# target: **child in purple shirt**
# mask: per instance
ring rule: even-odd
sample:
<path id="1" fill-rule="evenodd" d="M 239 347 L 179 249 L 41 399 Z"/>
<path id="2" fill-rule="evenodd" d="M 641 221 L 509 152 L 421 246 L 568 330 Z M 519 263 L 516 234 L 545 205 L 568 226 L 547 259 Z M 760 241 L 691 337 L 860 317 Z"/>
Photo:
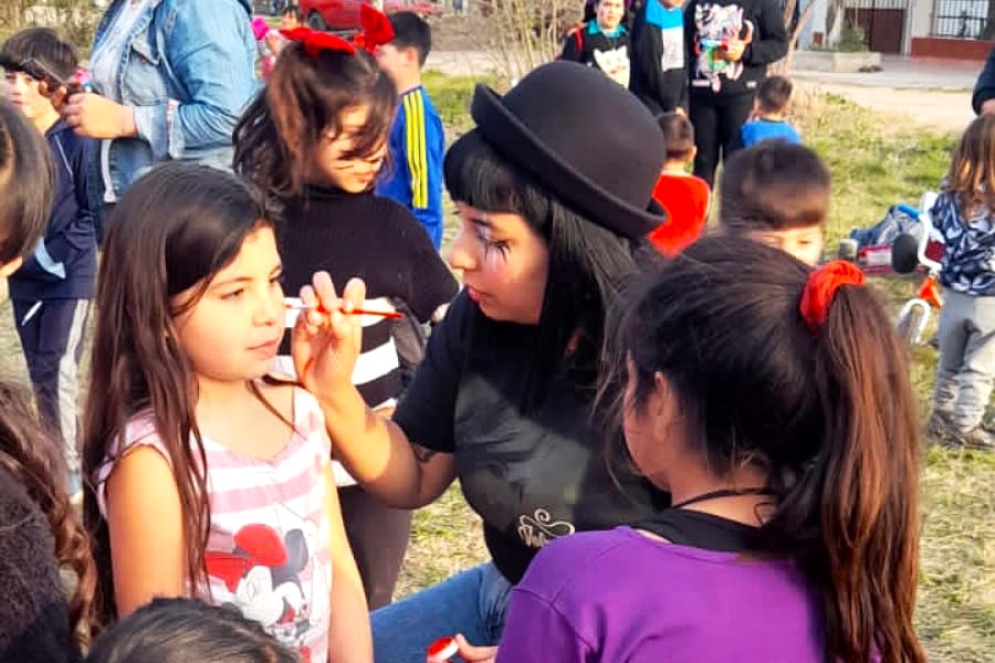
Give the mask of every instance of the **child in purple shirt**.
<path id="1" fill-rule="evenodd" d="M 835 262 L 815 271 L 775 248 L 715 236 L 699 241 L 656 273 L 623 315 L 611 366 L 625 368 L 609 380 L 626 386 L 619 417 L 631 460 L 652 482 L 673 495 L 673 506 L 632 527 L 577 534 L 552 541 L 538 554 L 513 595 L 496 661 L 618 662 L 694 661 L 698 663 L 926 661 L 912 626 L 917 576 L 917 424 L 901 348 L 887 314 L 863 285 L 863 275 L 851 264 Z"/>

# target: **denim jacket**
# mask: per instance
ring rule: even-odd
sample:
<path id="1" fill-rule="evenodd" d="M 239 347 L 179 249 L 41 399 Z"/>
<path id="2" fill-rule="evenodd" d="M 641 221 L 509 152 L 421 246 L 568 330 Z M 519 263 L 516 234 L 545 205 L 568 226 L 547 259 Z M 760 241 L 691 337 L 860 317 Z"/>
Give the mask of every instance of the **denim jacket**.
<path id="1" fill-rule="evenodd" d="M 113 90 L 94 89 L 134 109 L 137 138 L 116 139 L 111 142 L 107 162 L 101 163 L 100 184 L 110 180 L 114 190 L 112 200 L 120 195 L 154 163 L 169 159 L 192 160 L 223 168 L 232 168 L 232 135 L 235 123 L 260 86 L 255 73 L 256 44 L 250 26 L 251 8 L 249 0 L 153 0 L 132 29 L 122 53 Z M 95 54 L 107 41 L 108 32 L 126 0 L 113 0 L 102 18 L 95 35 L 93 50 Z"/>

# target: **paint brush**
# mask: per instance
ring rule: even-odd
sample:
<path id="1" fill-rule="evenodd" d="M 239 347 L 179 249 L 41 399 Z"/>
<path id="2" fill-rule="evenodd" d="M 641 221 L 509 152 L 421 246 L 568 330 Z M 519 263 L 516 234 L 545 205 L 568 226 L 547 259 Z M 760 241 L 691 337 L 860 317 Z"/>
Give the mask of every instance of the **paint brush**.
<path id="1" fill-rule="evenodd" d="M 401 319 L 405 315 L 396 311 L 381 311 L 361 309 L 354 309 L 348 312 L 340 307 L 339 312 L 346 315 L 365 315 L 376 316 L 391 319 Z M 299 311 L 304 310 L 315 310 L 314 307 L 307 306 L 302 302 L 298 302 L 287 301 L 285 304 L 286 309 Z M 317 311 L 321 313 L 329 313 L 322 307 L 318 307 Z"/>

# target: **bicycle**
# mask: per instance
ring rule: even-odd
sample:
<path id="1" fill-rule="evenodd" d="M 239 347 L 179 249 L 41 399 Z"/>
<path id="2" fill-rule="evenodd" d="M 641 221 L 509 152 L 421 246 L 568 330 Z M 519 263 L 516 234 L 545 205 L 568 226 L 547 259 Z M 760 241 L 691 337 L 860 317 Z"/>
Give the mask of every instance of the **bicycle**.
<path id="1" fill-rule="evenodd" d="M 911 347 L 922 344 L 925 330 L 934 311 L 938 312 L 942 307 L 942 295 L 938 280 L 941 267 L 940 260 L 943 250 L 943 240 L 935 231 L 929 211 L 935 202 L 938 194 L 928 191 L 922 198 L 918 209 L 904 203 L 897 206 L 900 211 L 919 221 L 923 228 L 919 236 L 908 233 L 900 235 L 893 244 L 891 254 L 892 269 L 897 273 L 904 274 L 913 273 L 921 264 L 926 270 L 926 277 L 914 297 L 904 304 L 897 317 L 896 328 L 905 345 Z"/>

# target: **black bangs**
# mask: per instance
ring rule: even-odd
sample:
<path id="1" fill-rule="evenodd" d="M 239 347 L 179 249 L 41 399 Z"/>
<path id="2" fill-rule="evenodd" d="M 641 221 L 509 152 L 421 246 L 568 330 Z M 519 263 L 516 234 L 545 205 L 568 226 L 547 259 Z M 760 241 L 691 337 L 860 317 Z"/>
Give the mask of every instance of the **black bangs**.
<path id="1" fill-rule="evenodd" d="M 452 199 L 487 212 L 520 214 L 529 217 L 524 208 L 521 191 L 523 184 L 507 164 L 482 137 L 476 129 L 457 139 L 448 151 L 444 160 L 444 177 L 445 185 Z"/>

